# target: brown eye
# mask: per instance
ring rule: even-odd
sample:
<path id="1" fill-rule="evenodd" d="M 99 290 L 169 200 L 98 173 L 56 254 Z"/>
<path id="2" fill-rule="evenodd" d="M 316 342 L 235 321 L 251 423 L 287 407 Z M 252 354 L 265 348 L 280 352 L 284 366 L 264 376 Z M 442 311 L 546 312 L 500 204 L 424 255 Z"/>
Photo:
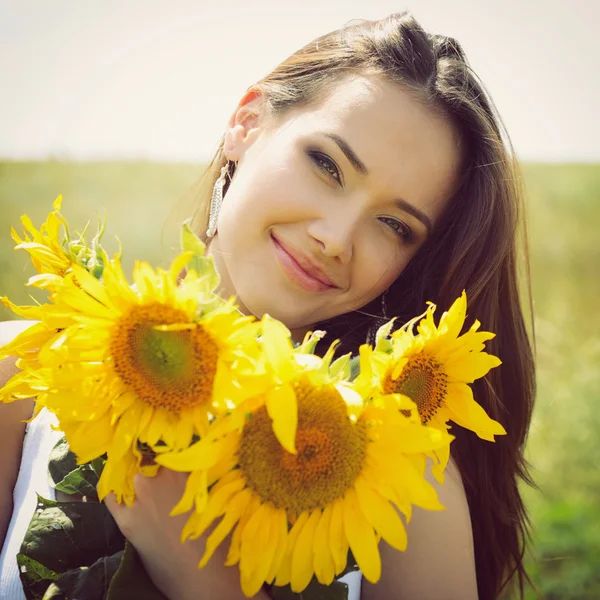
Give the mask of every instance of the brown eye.
<path id="1" fill-rule="evenodd" d="M 404 243 L 409 244 L 414 243 L 414 234 L 411 228 L 403 222 L 397 219 L 389 217 L 380 217 L 380 221 L 386 224 Z"/>
<path id="2" fill-rule="evenodd" d="M 340 173 L 335 163 L 331 158 L 324 154 L 319 152 L 311 151 L 307 153 L 311 159 L 316 166 L 328 176 L 334 178 L 337 182 L 341 184 L 341 178 Z"/>

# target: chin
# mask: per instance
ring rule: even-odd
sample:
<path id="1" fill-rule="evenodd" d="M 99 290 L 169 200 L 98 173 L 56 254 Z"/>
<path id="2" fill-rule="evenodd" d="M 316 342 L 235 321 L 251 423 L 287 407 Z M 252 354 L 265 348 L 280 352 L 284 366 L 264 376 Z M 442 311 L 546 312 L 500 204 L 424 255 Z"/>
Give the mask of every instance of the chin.
<path id="1" fill-rule="evenodd" d="M 239 300 L 245 308 L 247 313 L 253 315 L 259 320 L 266 314 L 282 322 L 287 328 L 291 330 L 309 327 L 313 327 L 318 320 L 322 320 L 317 315 L 316 319 L 311 312 L 294 305 L 293 301 L 285 300 L 278 301 L 274 296 L 266 297 L 259 297 L 255 294 L 251 294 L 246 297 L 240 296 Z"/>

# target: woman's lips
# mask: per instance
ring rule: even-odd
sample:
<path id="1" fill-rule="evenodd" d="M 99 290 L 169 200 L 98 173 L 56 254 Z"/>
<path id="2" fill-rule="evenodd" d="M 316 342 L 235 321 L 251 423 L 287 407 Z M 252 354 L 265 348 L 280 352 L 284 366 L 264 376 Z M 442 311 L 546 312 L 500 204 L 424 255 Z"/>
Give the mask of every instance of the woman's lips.
<path id="1" fill-rule="evenodd" d="M 277 239 L 272 234 L 271 237 L 274 245 L 277 257 L 285 273 L 290 280 L 304 289 L 310 291 L 322 292 L 334 288 L 334 286 L 329 285 L 317 279 L 305 271 Z"/>

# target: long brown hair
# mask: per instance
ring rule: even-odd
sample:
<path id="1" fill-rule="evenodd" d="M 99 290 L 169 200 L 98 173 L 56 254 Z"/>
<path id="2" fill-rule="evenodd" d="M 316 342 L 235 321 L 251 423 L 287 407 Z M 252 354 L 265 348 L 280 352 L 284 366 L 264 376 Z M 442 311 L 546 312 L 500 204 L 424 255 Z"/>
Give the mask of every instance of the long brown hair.
<path id="1" fill-rule="evenodd" d="M 497 598 L 508 585 L 517 583 L 522 597 L 526 576 L 523 560 L 528 533 L 528 517 L 518 489 L 519 479 L 531 484 L 523 454 L 534 398 L 534 368 L 532 352 L 522 312 L 518 283 L 518 263 L 527 267 L 527 257 L 518 255 L 519 228 L 523 223 L 520 179 L 509 138 L 485 89 L 471 69 L 459 44 L 451 38 L 426 33 L 409 13 L 402 12 L 377 21 L 358 21 L 313 40 L 251 87 L 261 92 L 270 114 L 281 117 L 288 109 L 319 100 L 344 77 L 353 73 L 382 75 L 414 92 L 423 103 L 451 120 L 459 133 L 463 152 L 462 178 L 437 229 L 386 294 L 387 316 L 398 316 L 400 322 L 421 313 L 428 299 L 444 310 L 466 289 L 471 320 L 476 316 L 485 328 L 498 334 L 489 344 L 489 351 L 502 358 L 502 366 L 474 385 L 475 398 L 493 418 L 504 424 L 508 432 L 493 444 L 481 442 L 474 434 L 453 425 L 452 455 L 459 468 L 464 482 L 472 520 L 479 598 Z M 379 326 L 381 299 L 377 299 L 360 311 L 345 314 L 318 325 L 327 330 L 329 339 L 342 339 L 341 350 L 354 351 Z M 226 161 L 222 139 L 205 174 L 193 226 L 201 233 L 206 229 L 210 191 Z"/>

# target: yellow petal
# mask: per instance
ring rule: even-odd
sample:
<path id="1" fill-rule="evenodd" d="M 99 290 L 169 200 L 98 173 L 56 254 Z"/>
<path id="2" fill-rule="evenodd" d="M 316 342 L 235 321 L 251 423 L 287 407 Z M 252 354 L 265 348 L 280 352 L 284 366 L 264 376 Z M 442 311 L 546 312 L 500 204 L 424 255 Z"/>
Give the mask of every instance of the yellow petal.
<path id="1" fill-rule="evenodd" d="M 275 532 L 277 539 L 277 544 L 273 561 L 270 569 L 265 578 L 266 582 L 270 583 L 273 581 L 280 569 L 285 556 L 287 546 L 288 530 L 288 523 L 286 514 L 284 510 L 276 510 L 274 514 Z"/>
<path id="2" fill-rule="evenodd" d="M 343 515 L 344 529 L 350 547 L 360 569 L 367 580 L 372 583 L 376 583 L 380 579 L 381 573 L 381 559 L 379 554 L 377 540 L 373 529 L 369 524 L 359 507 L 357 498 L 354 489 L 350 489 L 346 493 L 344 500 L 344 511 Z"/>
<path id="3" fill-rule="evenodd" d="M 179 275 L 183 269 L 190 261 L 194 253 L 190 251 L 186 251 L 179 254 L 172 262 L 169 269 L 169 277 L 172 282 L 176 283 Z"/>
<path id="4" fill-rule="evenodd" d="M 180 514 L 184 514 L 192 509 L 197 498 L 199 497 L 199 504 L 206 503 L 207 499 L 207 490 L 206 471 L 196 471 L 188 475 L 184 492 L 180 500 L 170 512 L 170 516 L 175 516 Z"/>
<path id="5" fill-rule="evenodd" d="M 347 563 L 349 545 L 344 531 L 343 514 L 343 499 L 339 498 L 332 503 L 332 512 L 330 520 L 329 535 L 329 543 L 332 556 L 334 563 L 336 576 L 340 574 L 345 568 Z"/>
<path id="6" fill-rule="evenodd" d="M 314 573 L 313 566 L 313 557 L 314 539 L 315 531 L 321 517 L 321 510 L 318 508 L 313 510 L 309 517 L 307 522 L 300 533 L 295 547 L 293 552 L 292 561 L 291 586 L 292 591 L 298 593 L 304 590 L 309 583 Z"/>
<path id="7" fill-rule="evenodd" d="M 309 517 L 308 511 L 303 511 L 293 525 L 288 535 L 285 555 L 275 581 L 275 585 L 280 586 L 288 585 L 290 583 L 292 570 L 292 559 L 297 540 Z"/>
<path id="8" fill-rule="evenodd" d="M 444 369 L 448 376 L 455 381 L 460 382 L 470 383 L 486 375 L 491 369 L 500 365 L 502 361 L 497 357 L 484 352 L 480 352 L 476 354 L 471 354 L 461 362 L 453 362 L 444 366 Z"/>
<path id="9" fill-rule="evenodd" d="M 293 364 L 291 360 L 293 352 L 293 346 L 291 342 L 289 330 L 280 322 L 266 315 L 262 320 L 262 328 L 263 332 L 262 343 L 263 348 L 266 358 L 277 378 L 280 383 L 289 381 L 294 375 Z"/>
<path id="10" fill-rule="evenodd" d="M 258 538 L 261 538 L 262 543 L 260 548 L 256 547 L 256 557 L 253 564 L 250 568 L 250 574 L 246 571 L 240 562 L 240 566 L 242 589 L 246 596 L 251 597 L 257 593 L 265 582 L 274 562 L 279 539 L 278 516 L 285 513 L 281 510 L 274 509 L 270 504 L 265 504 L 265 511 L 263 515 L 262 524 L 259 530 Z"/>
<path id="11" fill-rule="evenodd" d="M 335 566 L 329 544 L 329 534 L 332 511 L 332 505 L 327 505 L 324 510 L 316 528 L 314 538 L 314 561 L 313 568 L 317 578 L 321 584 L 328 585 L 332 583 L 335 575 Z"/>
<path id="12" fill-rule="evenodd" d="M 400 501 L 405 500 L 407 494 L 412 503 L 429 510 L 443 510 L 444 506 L 440 503 L 435 489 L 406 457 L 398 456 L 396 462 L 395 480 L 391 483 L 398 492 Z"/>
<path id="13" fill-rule="evenodd" d="M 297 453 L 296 452 L 295 442 L 298 416 L 297 399 L 294 389 L 289 385 L 285 384 L 266 393 L 266 406 L 268 414 L 272 420 L 273 432 L 285 450 L 293 454 Z"/>
<path id="14" fill-rule="evenodd" d="M 214 552 L 236 524 L 247 505 L 250 499 L 250 492 L 244 493 L 248 490 L 245 490 L 233 498 L 223 518 L 207 539 L 206 543 L 205 552 L 198 566 L 200 568 L 204 567 Z"/>
<path id="15" fill-rule="evenodd" d="M 225 564 L 225 566 L 233 566 L 239 562 L 241 553 L 241 535 L 250 519 L 258 509 L 261 503 L 260 497 L 253 495 L 242 516 L 233 534 Z"/>
<path id="16" fill-rule="evenodd" d="M 404 551 L 407 545 L 407 537 L 405 528 L 398 514 L 388 501 L 377 492 L 368 486 L 360 476 L 355 483 L 358 502 L 361 509 L 368 521 L 389 545 L 399 550 Z"/>
<path id="17" fill-rule="evenodd" d="M 218 462 L 224 457 L 225 450 L 230 446 L 231 440 L 228 436 L 219 440 L 205 439 L 201 440 L 193 444 L 188 448 L 179 452 L 167 453 L 162 454 L 156 457 L 156 462 L 173 470 L 184 472 L 210 468 Z"/>
<path id="18" fill-rule="evenodd" d="M 434 477 L 440 484 L 444 484 L 444 475 L 445 469 L 449 461 L 450 455 L 450 444 L 441 447 L 433 451 L 433 454 L 435 458 L 434 464 L 432 466 L 432 473 Z"/>
<path id="19" fill-rule="evenodd" d="M 73 264 L 72 269 L 79 284 L 87 293 L 107 307 L 114 308 L 106 287 L 100 282 L 84 268 L 77 264 Z"/>
<path id="20" fill-rule="evenodd" d="M 444 313 L 440 319 L 439 330 L 440 332 L 450 338 L 454 338 L 457 337 L 462 329 L 466 315 L 467 300 L 465 291 L 463 290 L 461 296 L 453 303 L 448 311 Z"/>
<path id="21" fill-rule="evenodd" d="M 242 577 L 249 579 L 258 566 L 261 560 L 265 559 L 264 550 L 270 536 L 270 505 L 267 503 L 262 503 L 250 518 L 242 531 L 241 538 L 240 570 Z"/>
<path id="22" fill-rule="evenodd" d="M 482 439 L 490 441 L 494 441 L 494 435 L 506 435 L 506 431 L 502 425 L 489 417 L 483 408 L 474 400 L 471 388 L 466 385 L 456 384 L 452 386 L 452 393 L 448 394 L 446 405 L 450 418 L 455 422 L 465 428 L 473 431 Z"/>
<path id="23" fill-rule="evenodd" d="M 204 511 L 200 513 L 200 518 L 197 522 L 197 526 L 195 530 L 195 537 L 200 536 L 210 525 L 217 518 L 228 511 L 234 502 L 239 502 L 236 497 L 243 493 L 245 498 L 247 490 L 242 489 L 245 483 L 240 476 L 237 480 L 232 481 L 215 491 L 214 487 L 210 492 L 207 503 Z"/>
<path id="24" fill-rule="evenodd" d="M 67 440 L 72 450 L 77 456 L 80 463 L 88 462 L 104 454 L 109 446 L 114 434 L 110 421 L 110 415 L 106 414 L 105 416 L 94 421 L 79 423 L 72 429 L 65 423 L 61 424 L 66 435 L 68 430 Z"/>

